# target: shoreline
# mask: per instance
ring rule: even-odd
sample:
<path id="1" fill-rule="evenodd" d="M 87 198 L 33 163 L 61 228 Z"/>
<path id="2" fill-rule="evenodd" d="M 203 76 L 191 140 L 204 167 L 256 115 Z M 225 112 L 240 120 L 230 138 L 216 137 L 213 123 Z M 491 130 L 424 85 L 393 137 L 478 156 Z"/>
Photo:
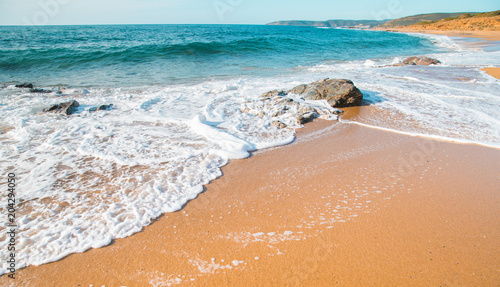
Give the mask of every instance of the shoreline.
<path id="1" fill-rule="evenodd" d="M 375 30 L 393 32 L 412 33 L 433 34 L 440 35 L 444 35 L 452 37 L 457 37 L 474 38 L 489 41 L 500 41 L 500 31 L 472 31 L 450 30 L 432 30 L 420 29 L 398 28 L 391 28 L 389 29 L 372 29 Z"/>
<path id="2" fill-rule="evenodd" d="M 472 38 L 489 42 L 500 42 L 500 31 L 470 31 L 448 30 L 426 30 L 398 28 L 393 28 L 391 29 L 373 29 L 373 30 L 393 32 L 410 33 L 417 33 L 428 34 L 443 35 L 453 37 Z M 489 75 L 495 78 L 500 80 L 500 67 L 487 67 L 480 69 Z"/>
<path id="3" fill-rule="evenodd" d="M 334 283 L 342 286 L 377 285 L 495 285 L 500 278 L 495 266 L 499 266 L 500 255 L 496 239 L 500 236 L 498 180 L 495 171 L 500 170 L 500 154 L 497 150 L 475 145 L 461 144 L 418 138 L 340 122 L 314 121 L 298 132 L 297 139 L 293 144 L 256 152 L 248 159 L 233 161 L 222 169 L 224 175 L 207 185 L 204 192 L 178 212 L 165 214 L 138 233 L 124 239 L 117 239 L 109 246 L 71 255 L 57 262 L 24 268 L 16 273 L 18 286 L 173 286 L 177 285 L 226 286 L 255 286 L 311 284 L 315 286 L 330 286 Z M 370 107 L 347 109 L 347 115 L 361 113 Z M 6 286 L 12 281 L 3 275 L 0 284 Z"/>

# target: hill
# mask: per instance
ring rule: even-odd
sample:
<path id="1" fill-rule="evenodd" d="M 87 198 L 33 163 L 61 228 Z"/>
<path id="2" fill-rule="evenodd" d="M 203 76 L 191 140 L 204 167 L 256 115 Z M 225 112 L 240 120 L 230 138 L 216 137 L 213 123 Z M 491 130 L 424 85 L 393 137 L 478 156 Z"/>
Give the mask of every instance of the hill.
<path id="1" fill-rule="evenodd" d="M 422 21 L 409 25 L 401 25 L 397 28 L 427 30 L 446 30 L 469 31 L 500 31 L 500 10 L 496 11 L 483 13 L 466 13 L 456 16 L 447 17 L 447 18 L 430 21 Z"/>
<path id="2" fill-rule="evenodd" d="M 404 17 L 397 19 L 389 21 L 383 24 L 378 26 L 378 28 L 392 28 L 411 25 L 418 23 L 424 22 L 430 22 L 439 20 L 447 18 L 458 17 L 466 13 L 434 13 L 432 14 L 422 14 Z M 473 14 L 475 13 L 470 13 Z"/>
<path id="3" fill-rule="evenodd" d="M 266 24 L 267 25 L 295 26 L 307 26 L 320 27 L 343 28 L 372 28 L 384 24 L 387 20 L 380 21 L 372 20 L 337 20 L 317 21 L 295 20 L 290 20 L 286 21 L 279 21 Z"/>
<path id="4" fill-rule="evenodd" d="M 327 27 L 338 28 L 356 28 L 367 29 L 371 28 L 380 29 L 398 29 L 421 30 L 446 30 L 469 31 L 500 31 L 500 10 L 496 11 L 483 13 L 472 12 L 452 13 L 442 13 L 422 14 L 404 17 L 398 19 L 377 21 L 375 20 L 338 20 L 316 21 L 297 20 L 279 21 L 266 24 L 268 25 L 299 26 Z"/>

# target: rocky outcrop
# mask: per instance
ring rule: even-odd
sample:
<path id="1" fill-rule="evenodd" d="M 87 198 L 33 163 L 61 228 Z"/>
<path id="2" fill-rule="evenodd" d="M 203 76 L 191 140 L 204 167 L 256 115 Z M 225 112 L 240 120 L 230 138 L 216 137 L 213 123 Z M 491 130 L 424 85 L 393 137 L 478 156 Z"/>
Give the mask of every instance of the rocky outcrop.
<path id="1" fill-rule="evenodd" d="M 422 65 L 426 66 L 433 65 L 437 65 L 441 63 L 439 60 L 423 56 L 420 56 L 416 57 L 410 57 L 406 59 L 401 63 L 396 65 L 396 66 L 415 65 Z"/>
<path id="2" fill-rule="evenodd" d="M 360 105 L 363 98 L 363 95 L 359 89 L 355 87 L 352 81 L 343 79 L 324 79 L 322 80 L 305 85 L 300 85 L 292 89 L 289 93 L 296 94 L 310 100 L 326 100 L 333 107 L 347 107 Z"/>
<path id="3" fill-rule="evenodd" d="M 278 96 L 281 97 L 291 94 L 295 94 L 309 100 L 326 100 L 333 107 L 347 107 L 360 105 L 363 98 L 363 95 L 359 89 L 355 87 L 352 81 L 343 79 L 325 79 L 308 84 L 303 84 L 295 87 L 289 91 L 281 91 L 275 90 L 263 94 L 262 97 L 269 98 Z"/>
<path id="4" fill-rule="evenodd" d="M 50 112 L 59 113 L 65 115 L 70 115 L 74 113 L 79 105 L 79 103 L 78 102 L 73 100 L 73 101 L 66 102 L 54 105 L 48 108 L 44 109 L 44 112 Z"/>
<path id="5" fill-rule="evenodd" d="M 271 124 L 278 128 L 294 128 L 303 124 L 311 121 L 316 118 L 331 119 L 337 119 L 338 114 L 343 112 L 336 107 L 346 107 L 360 105 L 363 98 L 363 95 L 359 89 L 355 87 L 352 81 L 343 79 L 327 79 L 329 78 L 311 83 L 299 85 L 288 91 L 279 90 L 275 90 L 264 93 L 261 100 L 256 102 L 248 102 L 245 108 L 241 109 L 241 112 L 246 113 L 262 118 L 273 118 Z M 326 100 L 330 107 L 326 106 L 322 102 L 305 101 L 307 100 Z"/>
<path id="6" fill-rule="evenodd" d="M 250 101 L 246 103 L 245 107 L 241 109 L 241 112 L 264 119 L 269 119 L 272 121 L 269 123 L 279 129 L 288 128 L 296 128 L 316 118 L 321 118 L 329 120 L 337 119 L 337 115 L 343 112 L 342 111 L 331 107 L 327 107 L 321 104 L 317 104 L 298 99 L 294 99 L 287 97 L 287 92 L 272 91 L 263 95 L 276 95 L 271 97 L 265 97 L 257 101 Z"/>
<path id="7" fill-rule="evenodd" d="M 248 102 L 241 112 L 262 118 L 270 118 L 274 121 L 270 123 L 277 128 L 294 128 L 311 121 L 316 118 L 330 119 L 337 119 L 337 115 L 343 112 L 334 108 L 341 107 L 346 107 L 360 105 L 363 98 L 363 95 L 359 89 L 355 87 L 352 81 L 343 79 L 327 79 L 329 78 L 311 83 L 299 85 L 288 91 L 279 90 L 275 90 L 264 93 L 261 100 Z M 326 106 L 322 102 L 305 101 L 307 100 L 326 100 L 330 107 Z"/>

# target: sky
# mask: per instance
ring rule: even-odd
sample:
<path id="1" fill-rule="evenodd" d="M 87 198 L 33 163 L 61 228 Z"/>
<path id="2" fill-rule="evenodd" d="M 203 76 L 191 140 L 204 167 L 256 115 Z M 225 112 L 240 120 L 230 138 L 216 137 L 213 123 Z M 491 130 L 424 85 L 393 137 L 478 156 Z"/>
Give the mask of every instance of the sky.
<path id="1" fill-rule="evenodd" d="M 279 20 L 321 20 L 338 19 L 369 20 L 393 19 L 416 14 L 443 12 L 482 12 L 500 10 L 500 1 L 496 0 L 363 0 L 336 1 L 332 0 L 180 0 L 0 0 L 0 25 L 71 25 L 94 24 L 263 24 Z"/>

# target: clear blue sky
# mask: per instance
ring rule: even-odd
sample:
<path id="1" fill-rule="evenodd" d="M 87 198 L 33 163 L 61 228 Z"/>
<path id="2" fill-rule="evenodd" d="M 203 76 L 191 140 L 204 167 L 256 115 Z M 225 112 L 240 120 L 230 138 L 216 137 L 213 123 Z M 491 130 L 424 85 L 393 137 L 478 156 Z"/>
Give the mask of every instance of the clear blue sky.
<path id="1" fill-rule="evenodd" d="M 394 18 L 423 13 L 446 12 L 478 12 L 500 10 L 500 1 L 496 0 L 346 0 L 339 1 L 325 0 L 311 0 L 307 1 L 299 0 L 0 0 L 0 25 L 39 24 L 59 25 L 64 24 L 212 24 L 262 24 L 278 20 L 317 20 L 340 19 L 367 19 Z"/>

